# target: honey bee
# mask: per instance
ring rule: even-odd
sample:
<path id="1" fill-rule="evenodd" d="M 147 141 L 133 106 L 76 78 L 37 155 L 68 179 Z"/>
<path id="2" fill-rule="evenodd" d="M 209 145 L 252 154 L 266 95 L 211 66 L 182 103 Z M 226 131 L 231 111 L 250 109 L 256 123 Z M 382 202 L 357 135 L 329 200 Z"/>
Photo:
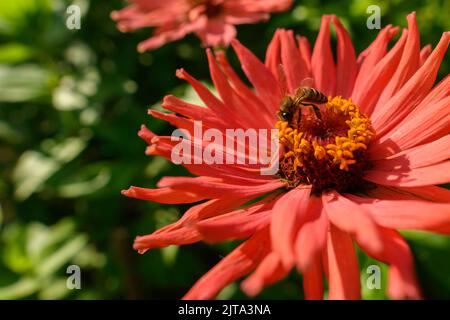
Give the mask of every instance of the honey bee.
<path id="1" fill-rule="evenodd" d="M 310 106 L 312 109 L 316 117 L 319 119 L 321 118 L 319 109 L 317 104 L 321 104 L 327 102 L 328 98 L 321 92 L 313 88 L 309 87 L 300 87 L 296 90 L 294 95 L 288 95 L 282 100 L 278 114 L 280 120 L 289 122 L 291 127 L 297 127 L 301 119 L 302 115 L 302 108 Z"/>
<path id="2" fill-rule="evenodd" d="M 311 107 L 317 119 L 321 118 L 320 110 L 317 105 L 322 104 L 328 101 L 327 96 L 318 90 L 313 88 L 307 84 L 312 84 L 312 79 L 308 78 L 302 81 L 302 85 L 296 89 L 294 95 L 286 95 L 284 99 L 282 100 L 278 114 L 279 119 L 283 121 L 287 121 L 291 127 L 298 128 L 299 123 L 302 117 L 302 108 Z"/>

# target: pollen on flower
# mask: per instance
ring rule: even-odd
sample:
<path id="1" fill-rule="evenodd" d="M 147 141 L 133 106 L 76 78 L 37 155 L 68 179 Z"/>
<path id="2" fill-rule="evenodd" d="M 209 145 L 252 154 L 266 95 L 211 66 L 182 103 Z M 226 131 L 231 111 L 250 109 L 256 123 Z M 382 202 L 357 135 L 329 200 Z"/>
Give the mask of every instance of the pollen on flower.
<path id="1" fill-rule="evenodd" d="M 339 190 L 340 192 L 363 188 L 364 184 L 362 177 L 363 173 L 370 165 L 366 158 L 366 150 L 369 143 L 374 134 L 370 119 L 364 114 L 360 112 L 359 108 L 351 99 L 345 99 L 339 97 L 329 97 L 328 101 L 320 110 L 320 118 L 311 112 L 302 112 L 298 127 L 294 128 L 286 121 L 278 121 L 275 126 L 279 131 L 279 139 L 284 149 L 280 162 L 280 175 L 287 180 L 289 187 L 295 187 L 301 184 L 312 185 L 315 192 L 320 192 L 331 189 Z"/>

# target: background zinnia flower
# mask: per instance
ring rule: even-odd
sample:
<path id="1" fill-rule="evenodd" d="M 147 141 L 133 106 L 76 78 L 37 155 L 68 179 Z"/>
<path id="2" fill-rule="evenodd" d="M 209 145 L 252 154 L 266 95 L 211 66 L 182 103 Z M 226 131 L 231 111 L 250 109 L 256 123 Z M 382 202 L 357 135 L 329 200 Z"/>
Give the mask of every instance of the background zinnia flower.
<path id="1" fill-rule="evenodd" d="M 288 9 L 292 4 L 292 0 L 162 0 L 130 0 L 131 5 L 119 11 L 112 12 L 111 17 L 118 22 L 118 28 L 122 31 L 127 32 L 146 27 L 155 27 L 153 36 L 139 44 L 138 48 L 140 52 L 158 48 L 166 43 L 180 39 L 190 33 L 194 33 L 201 39 L 203 46 L 228 46 L 230 42 L 236 35 L 235 25 L 253 23 L 269 19 L 269 12 L 279 12 Z"/>
<path id="2" fill-rule="evenodd" d="M 226 285 L 248 274 L 241 287 L 248 295 L 256 295 L 266 286 L 284 277 L 295 266 L 302 274 L 306 299 L 319 299 L 323 297 L 324 287 L 323 274 L 328 279 L 329 299 L 360 299 L 360 278 L 354 243 L 370 256 L 389 265 L 388 295 L 393 298 L 421 298 L 421 293 L 416 278 L 411 251 L 397 229 L 425 230 L 445 234 L 450 234 L 450 191 L 436 185 L 450 182 L 450 135 L 450 77 L 446 76 L 439 84 L 433 86 L 441 62 L 449 44 L 450 32 L 445 32 L 434 50 L 421 49 L 415 12 L 407 17 L 408 27 L 389 51 L 387 45 L 400 29 L 389 25 L 382 29 L 372 44 L 357 57 L 348 34 L 334 14 L 323 16 L 320 30 L 312 52 L 307 39 L 294 36 L 292 31 L 278 30 L 268 48 L 264 64 L 238 41 L 231 42 L 246 75 L 254 87 L 254 91 L 242 82 L 230 66 L 223 52 L 207 52 L 212 79 L 220 97 L 218 98 L 184 70 L 177 70 L 177 76 L 189 82 L 208 108 L 193 105 L 168 95 L 164 100 L 163 107 L 180 115 L 162 113 L 150 109 L 151 114 L 191 133 L 194 120 L 201 119 L 205 128 L 215 128 L 224 132 L 224 128 L 273 128 L 277 123 L 276 114 L 283 96 L 280 81 L 285 82 L 291 94 L 305 77 L 313 77 L 316 88 L 330 96 L 327 109 L 321 108 L 324 117 L 354 117 L 348 123 L 352 132 L 368 133 L 360 140 L 364 146 L 355 146 L 351 158 L 341 158 L 344 147 L 338 144 L 340 127 L 325 121 L 321 122 L 337 139 L 326 146 L 315 145 L 309 157 L 295 158 L 302 162 L 295 186 L 282 163 L 279 175 L 260 176 L 257 166 L 209 165 L 184 165 L 188 170 L 199 177 L 166 177 L 160 180 L 157 189 L 132 187 L 122 193 L 130 197 L 172 204 L 205 201 L 190 208 L 180 220 L 149 235 L 137 237 L 133 247 L 142 253 L 152 248 L 193 243 L 199 241 L 215 242 L 231 239 L 247 239 L 199 280 L 186 295 L 187 300 L 213 298 Z M 166 136 L 158 136 L 144 126 L 138 134 L 149 144 L 146 154 L 170 158 L 171 150 L 176 143 Z M 307 115 L 302 128 L 311 138 L 304 142 L 312 145 L 321 135 L 305 125 L 312 121 Z M 330 23 L 335 27 L 337 35 L 337 58 L 334 62 L 330 41 Z M 310 165 L 319 173 L 309 185 L 302 180 L 309 172 Z M 364 127 L 351 128 L 354 121 L 366 123 Z M 282 136 L 287 125 L 279 121 Z M 328 155 L 320 155 L 320 148 L 326 148 Z M 327 180 L 329 174 L 334 175 L 337 182 Z M 246 206 L 241 206 L 256 198 L 261 199 Z M 290 157 L 281 155 L 288 164 Z M 353 107 L 353 114 L 344 110 Z M 280 74 L 280 63 L 285 74 Z M 321 163 L 327 163 L 327 172 Z"/>

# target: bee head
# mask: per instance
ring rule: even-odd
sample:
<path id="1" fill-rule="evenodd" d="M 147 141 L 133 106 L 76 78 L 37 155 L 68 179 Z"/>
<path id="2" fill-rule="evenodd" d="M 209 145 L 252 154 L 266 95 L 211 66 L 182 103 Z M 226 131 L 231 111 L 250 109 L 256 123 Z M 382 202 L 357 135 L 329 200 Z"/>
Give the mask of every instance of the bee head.
<path id="1" fill-rule="evenodd" d="M 289 121 L 291 120 L 293 116 L 293 112 L 294 102 L 292 97 L 288 96 L 287 96 L 282 100 L 281 104 L 280 109 L 278 113 L 280 120 L 285 121 Z"/>

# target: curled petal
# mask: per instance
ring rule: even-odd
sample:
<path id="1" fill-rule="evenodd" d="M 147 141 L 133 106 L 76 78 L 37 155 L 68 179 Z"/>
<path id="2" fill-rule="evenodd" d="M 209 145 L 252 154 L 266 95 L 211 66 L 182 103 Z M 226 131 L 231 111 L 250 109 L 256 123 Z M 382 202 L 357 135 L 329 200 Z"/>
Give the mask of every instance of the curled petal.
<path id="1" fill-rule="evenodd" d="M 205 199 L 205 196 L 182 190 L 176 190 L 169 188 L 163 188 L 153 189 L 143 188 L 132 186 L 128 189 L 122 191 L 122 194 L 126 196 L 138 199 L 152 201 L 161 203 L 172 204 L 176 204 L 197 202 Z"/>
<path id="2" fill-rule="evenodd" d="M 171 245 L 181 245 L 194 243 L 203 239 L 199 232 L 193 227 L 198 221 L 220 215 L 237 207 L 248 201 L 248 199 L 242 198 L 229 198 L 224 200 L 220 199 L 214 199 L 192 207 L 177 221 L 158 230 L 151 234 L 143 236 L 137 236 L 132 247 L 140 253 L 145 253 L 148 249 L 164 247 Z"/>
<path id="3" fill-rule="evenodd" d="M 281 100 L 281 92 L 275 77 L 258 58 L 238 41 L 234 40 L 232 43 L 233 48 L 238 56 L 242 66 L 242 68 L 248 78 L 254 86 L 258 95 L 269 114 L 273 114 L 278 107 L 279 103 Z"/>
<path id="4" fill-rule="evenodd" d="M 294 261 L 294 242 L 298 231 L 306 216 L 311 188 L 309 187 L 305 188 L 299 187 L 283 195 L 274 205 L 270 229 L 272 242 L 273 251 L 278 253 L 286 269 L 287 268 L 292 268 Z"/>
<path id="5" fill-rule="evenodd" d="M 296 45 L 294 36 L 292 31 L 280 30 L 279 33 L 281 49 L 281 62 L 285 68 L 287 80 L 288 88 L 291 93 L 294 93 L 297 88 L 301 85 L 302 80 L 306 78 L 308 75 L 307 63 L 300 54 Z"/>
<path id="6" fill-rule="evenodd" d="M 262 261 L 257 268 L 247 279 L 242 282 L 241 287 L 246 294 L 250 296 L 255 296 L 261 292 L 263 288 L 273 283 L 278 281 L 283 278 L 288 274 L 289 270 L 284 267 L 282 263 L 280 258 L 277 253 L 271 252 Z"/>
<path id="7" fill-rule="evenodd" d="M 250 200 L 249 198 L 235 197 L 232 197 L 224 199 L 213 199 L 192 207 L 188 209 L 178 221 L 168 226 L 162 228 L 155 232 L 170 230 L 176 228 L 183 226 L 187 226 L 192 227 L 200 221 L 220 215 L 228 212 L 244 204 Z M 262 206 L 259 202 L 247 209 L 248 210 L 255 206 Z"/>
<path id="8" fill-rule="evenodd" d="M 201 194 L 211 199 L 218 198 L 240 196 L 244 198 L 251 197 L 255 197 L 282 187 L 285 183 L 281 181 L 276 181 L 255 185 L 237 184 L 225 183 L 216 178 L 204 177 L 191 178 L 187 177 L 165 177 L 158 182 L 158 187 L 172 187 L 173 189 L 184 190 L 188 189 L 196 193 Z"/>
<path id="9" fill-rule="evenodd" d="M 436 78 L 438 70 L 449 44 L 450 38 L 450 32 L 445 32 L 442 36 L 434 51 L 430 55 L 427 60 L 414 74 L 396 94 L 387 102 L 379 113 L 374 115 L 373 120 L 373 124 L 380 138 L 387 133 L 401 120 L 419 104 L 424 98 L 432 87 Z"/>
<path id="10" fill-rule="evenodd" d="M 363 208 L 350 201 L 336 192 L 332 191 L 322 195 L 323 205 L 330 222 L 341 230 L 354 235 L 358 242 L 363 243 L 373 251 L 376 252 L 383 250 L 383 244 L 381 240 L 378 228 L 369 213 Z"/>
<path id="11" fill-rule="evenodd" d="M 389 52 L 371 69 L 365 82 L 358 79 L 356 80 L 352 95 L 353 100 L 359 104 L 364 112 L 368 114 L 371 114 L 375 105 L 385 86 L 388 81 L 393 75 L 399 63 L 407 37 L 407 32 L 404 31 L 401 37 Z"/>
<path id="12" fill-rule="evenodd" d="M 316 257 L 312 263 L 310 268 L 306 271 L 303 272 L 303 287 L 305 295 L 305 299 L 310 300 L 322 300 L 323 298 L 324 285 L 323 280 L 323 274 L 322 263 L 320 257 Z"/>
<path id="13" fill-rule="evenodd" d="M 413 187 L 434 185 L 443 184 L 450 182 L 450 161 L 445 161 L 437 164 L 416 168 L 410 168 L 406 166 L 403 166 L 392 168 L 385 170 L 379 170 L 375 169 L 366 171 L 364 177 L 367 180 L 381 185 L 401 187 Z"/>
<path id="14" fill-rule="evenodd" d="M 273 196 L 269 196 L 261 201 L 239 210 L 198 222 L 195 226 L 202 236 L 205 241 L 212 242 L 216 242 L 233 239 L 241 239 L 246 238 L 269 225 L 273 204 Z"/>
<path id="15" fill-rule="evenodd" d="M 210 242 L 218 242 L 226 240 L 244 239 L 267 226 L 270 221 L 270 215 L 271 211 L 263 211 L 263 212 L 255 214 L 251 216 L 231 217 L 221 217 L 221 219 L 213 219 L 216 221 L 203 221 L 197 224 L 197 229 L 202 235 L 205 241 Z"/>
<path id="16" fill-rule="evenodd" d="M 243 82 L 233 69 L 229 63 L 224 52 L 222 51 L 215 52 L 216 58 L 222 69 L 225 74 L 233 87 L 240 96 L 247 104 L 251 104 L 253 110 L 258 110 L 259 112 L 261 106 L 264 105 L 263 101 L 258 97 L 256 93 Z"/>
<path id="17" fill-rule="evenodd" d="M 372 251 L 364 245 L 360 244 L 361 248 L 367 253 L 374 258 L 389 265 L 388 282 L 387 294 L 394 299 L 418 299 L 422 298 L 421 291 L 416 276 L 414 268 L 414 259 L 411 251 L 407 243 L 396 230 L 382 228 L 381 230 L 384 246 L 384 250 L 380 253 L 376 253 Z"/>
<path id="18" fill-rule="evenodd" d="M 316 40 L 311 60 L 312 71 L 316 88 L 328 95 L 334 95 L 336 88 L 336 67 L 333 58 L 330 42 L 330 25 L 331 15 L 324 15 L 322 18 L 322 22 L 318 36 Z"/>
<path id="19" fill-rule="evenodd" d="M 420 66 L 424 64 L 424 62 L 425 62 L 432 51 L 432 46 L 429 44 L 428 44 L 421 49 L 420 54 Z"/>
<path id="20" fill-rule="evenodd" d="M 370 75 L 373 69 L 378 63 L 387 53 L 387 48 L 388 44 L 392 39 L 398 32 L 400 28 L 388 25 L 380 31 L 375 39 L 370 46 L 359 55 L 357 61 L 359 65 L 359 70 L 357 78 L 355 84 L 355 88 L 353 92 L 357 92 L 363 87 L 367 85 L 370 79 Z"/>
<path id="21" fill-rule="evenodd" d="M 412 111 L 408 117 L 415 116 L 423 112 L 427 106 L 432 104 L 437 103 L 449 96 L 450 96 L 450 75 L 448 75 L 438 83 L 429 93 L 417 107 Z"/>
<path id="22" fill-rule="evenodd" d="M 208 108 L 203 107 L 188 103 L 172 95 L 164 96 L 162 107 L 166 109 L 180 114 L 192 119 L 201 119 L 204 125 L 212 128 L 223 129 L 227 128 L 227 126 L 222 119 L 219 118 Z"/>
<path id="23" fill-rule="evenodd" d="M 280 29 L 277 29 L 272 38 L 270 42 L 266 51 L 265 62 L 266 67 L 270 70 L 275 77 L 279 76 L 278 75 L 278 68 L 281 62 L 281 53 L 280 34 L 284 31 Z"/>
<path id="24" fill-rule="evenodd" d="M 450 234 L 450 203 L 437 203 L 424 201 L 421 199 L 415 199 L 387 200 L 380 198 L 364 198 L 353 195 L 346 195 L 347 198 L 359 205 L 369 212 L 378 225 L 393 229 L 423 230 L 446 234 Z M 375 197 L 378 194 L 373 191 L 372 193 Z"/>
<path id="25" fill-rule="evenodd" d="M 434 186 L 424 186 L 422 187 L 410 187 L 398 188 L 399 191 L 409 193 L 420 199 L 423 199 L 428 201 L 437 202 L 450 202 L 450 190 L 445 188 Z"/>
<path id="26" fill-rule="evenodd" d="M 207 54 L 210 67 L 210 71 L 214 84 L 218 91 L 223 101 L 233 115 L 238 118 L 237 122 L 240 123 L 242 128 L 251 128 L 255 129 L 262 128 L 270 128 L 272 125 L 271 118 L 266 116 L 267 114 L 258 112 L 251 109 L 253 105 L 244 101 L 230 85 L 227 78 L 220 68 L 212 52 L 208 48 Z M 242 108 L 243 105 L 247 107 Z"/>
<path id="27" fill-rule="evenodd" d="M 345 97 L 350 97 L 355 81 L 358 67 L 357 67 L 355 51 L 349 35 L 337 17 L 333 15 L 332 17 L 332 21 L 336 29 L 337 36 L 338 40 L 337 45 L 337 75 L 336 94 Z"/>
<path id="28" fill-rule="evenodd" d="M 381 159 L 373 161 L 374 169 L 388 171 L 393 171 L 397 168 L 420 168 L 439 163 L 450 158 L 450 134 L 432 142 L 409 149 L 396 154 L 385 159 Z"/>
<path id="29" fill-rule="evenodd" d="M 343 299 L 354 300 L 360 299 L 360 284 L 358 263 L 357 261 L 355 249 L 351 237 L 346 233 L 331 224 L 328 236 L 327 247 L 328 278 L 329 286 L 329 300 L 341 300 Z"/>
<path id="30" fill-rule="evenodd" d="M 306 64 L 308 77 L 312 75 L 311 68 L 311 47 L 309 42 L 307 38 L 305 37 L 300 36 L 296 36 L 297 41 L 300 53 L 300 54 L 305 62 Z"/>
<path id="31" fill-rule="evenodd" d="M 180 228 L 174 230 L 162 233 L 146 235 L 144 236 L 137 236 L 134 241 L 133 248 L 142 254 L 148 250 L 152 248 L 161 248 L 166 247 L 170 245 L 185 245 L 194 243 L 199 241 L 202 239 L 198 231 L 193 228 Z"/>
<path id="32" fill-rule="evenodd" d="M 376 105 L 375 110 L 382 108 L 387 101 L 396 93 L 417 70 L 419 68 L 420 58 L 420 36 L 417 24 L 415 11 L 407 16 L 408 24 L 408 37 L 398 66 L 394 74 L 383 91 Z"/>
<path id="33" fill-rule="evenodd" d="M 313 264 L 322 253 L 326 246 L 327 233 L 329 225 L 327 217 L 322 205 L 321 199 L 314 196 L 310 198 L 306 220 L 299 230 L 295 243 L 296 266 L 299 271 L 306 272 L 311 268 Z"/>
<path id="34" fill-rule="evenodd" d="M 153 138 L 154 138 L 158 136 L 150 130 L 144 125 L 142 125 L 138 133 L 138 136 L 149 144 L 153 144 Z"/>
<path id="35" fill-rule="evenodd" d="M 199 300 L 210 299 L 214 298 L 224 287 L 245 275 L 254 270 L 269 252 L 270 244 L 268 228 L 258 232 L 228 255 L 223 259 L 214 267 L 198 280 L 182 299 L 191 300 L 195 299 Z"/>
<path id="36" fill-rule="evenodd" d="M 449 133 L 450 127 L 450 96 L 429 105 L 420 114 L 416 114 L 406 118 L 388 135 L 379 140 L 379 143 L 374 143 L 370 154 L 375 154 L 378 158 L 396 153 L 400 150 L 408 149 L 418 145 L 438 139 Z"/>
<path id="37" fill-rule="evenodd" d="M 239 127 L 238 120 L 232 113 L 228 112 L 223 103 L 216 97 L 199 81 L 190 75 L 183 69 L 179 69 L 176 73 L 178 77 L 187 81 L 194 89 L 198 95 L 206 105 L 212 111 L 219 117 L 226 118 L 229 124 L 233 126 Z"/>

